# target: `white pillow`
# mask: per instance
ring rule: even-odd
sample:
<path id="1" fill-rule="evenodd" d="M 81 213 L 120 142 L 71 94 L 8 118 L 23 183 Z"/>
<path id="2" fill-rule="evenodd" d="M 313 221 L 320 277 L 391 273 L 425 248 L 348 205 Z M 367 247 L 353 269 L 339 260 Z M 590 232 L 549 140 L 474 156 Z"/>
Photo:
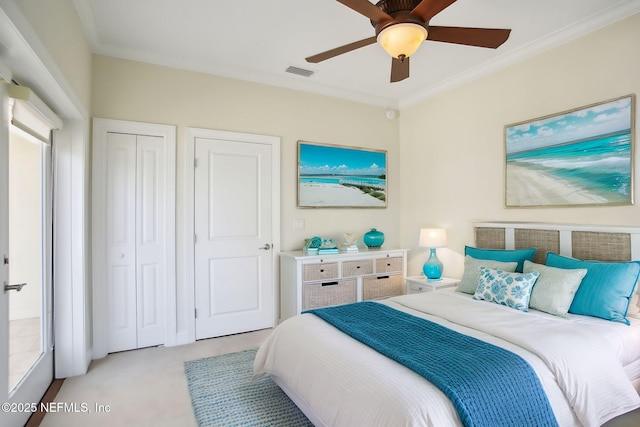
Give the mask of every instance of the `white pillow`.
<path id="1" fill-rule="evenodd" d="M 518 262 L 505 262 L 490 260 L 483 260 L 474 258 L 466 254 L 464 265 L 464 272 L 456 291 L 470 294 L 474 294 L 478 285 L 481 267 L 485 267 L 508 272 L 514 272 L 517 266 Z"/>
<path id="2" fill-rule="evenodd" d="M 529 306 L 530 308 L 558 316 L 562 317 L 566 317 L 570 306 L 579 287 L 583 279 L 587 272 L 587 269 L 566 269 L 538 264 L 525 260 L 523 270 L 525 273 L 535 271 L 541 273 L 532 291 Z"/>

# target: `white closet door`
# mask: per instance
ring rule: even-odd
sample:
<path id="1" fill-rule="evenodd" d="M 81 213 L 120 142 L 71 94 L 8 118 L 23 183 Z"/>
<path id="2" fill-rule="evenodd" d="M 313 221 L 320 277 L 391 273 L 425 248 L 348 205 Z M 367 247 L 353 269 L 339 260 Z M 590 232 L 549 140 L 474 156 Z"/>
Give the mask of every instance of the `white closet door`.
<path id="1" fill-rule="evenodd" d="M 163 293 L 165 280 L 164 261 L 165 240 L 164 193 L 162 186 L 164 181 L 164 138 L 151 136 L 109 133 L 107 143 L 107 204 L 109 212 L 107 216 L 108 274 L 107 280 L 109 347 L 111 352 L 162 344 L 164 339 L 164 328 L 162 312 L 164 305 Z"/>
<path id="2" fill-rule="evenodd" d="M 107 158 L 106 231 L 107 261 L 107 275 L 108 347 L 110 352 L 137 348 L 136 282 L 136 135 L 108 133 L 106 146 Z"/>
<path id="3" fill-rule="evenodd" d="M 163 343 L 164 337 L 164 328 L 162 312 L 164 305 L 165 274 L 164 270 L 165 230 L 164 206 L 165 202 L 165 195 L 162 187 L 165 179 L 164 174 L 164 138 L 138 135 L 137 140 L 137 167 L 136 226 L 137 316 L 137 330 L 138 334 L 137 347 L 144 347 Z"/>
<path id="4" fill-rule="evenodd" d="M 176 321 L 175 242 L 175 126 L 95 118 L 93 125 L 93 205 L 92 209 L 93 353 L 93 358 L 101 358 L 112 352 L 164 344 L 175 345 Z"/>

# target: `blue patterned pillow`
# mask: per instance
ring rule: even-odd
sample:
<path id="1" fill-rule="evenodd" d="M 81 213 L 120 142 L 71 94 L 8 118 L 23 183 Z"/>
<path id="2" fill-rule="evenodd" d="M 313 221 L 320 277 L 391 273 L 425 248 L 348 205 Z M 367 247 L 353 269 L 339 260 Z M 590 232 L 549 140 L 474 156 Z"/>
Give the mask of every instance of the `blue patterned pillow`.
<path id="1" fill-rule="evenodd" d="M 522 311 L 528 311 L 529 302 L 532 289 L 539 275 L 539 272 L 523 273 L 514 273 L 482 267 L 480 271 L 480 276 L 476 290 L 473 299 L 484 300 L 507 306 Z"/>

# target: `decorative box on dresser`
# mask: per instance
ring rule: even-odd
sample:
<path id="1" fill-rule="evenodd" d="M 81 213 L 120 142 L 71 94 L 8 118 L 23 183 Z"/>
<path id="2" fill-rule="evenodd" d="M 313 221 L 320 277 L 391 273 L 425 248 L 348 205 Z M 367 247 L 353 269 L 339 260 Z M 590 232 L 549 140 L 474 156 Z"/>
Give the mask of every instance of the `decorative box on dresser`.
<path id="1" fill-rule="evenodd" d="M 350 303 L 404 294 L 404 279 L 406 275 L 407 249 L 371 249 L 358 252 L 348 252 L 333 254 L 308 255 L 302 251 L 284 252 L 280 253 L 280 281 L 281 321 L 300 313 L 304 310 L 326 306 Z"/>

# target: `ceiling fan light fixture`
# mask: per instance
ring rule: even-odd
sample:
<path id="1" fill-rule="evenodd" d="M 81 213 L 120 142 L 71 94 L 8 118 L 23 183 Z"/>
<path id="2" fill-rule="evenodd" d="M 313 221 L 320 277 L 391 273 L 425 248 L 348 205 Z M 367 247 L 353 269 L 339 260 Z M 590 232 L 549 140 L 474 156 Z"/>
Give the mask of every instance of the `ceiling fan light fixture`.
<path id="1" fill-rule="evenodd" d="M 421 25 L 412 23 L 398 23 L 385 28 L 377 35 L 377 41 L 385 50 L 388 54 L 395 58 L 402 59 L 406 57 L 410 57 L 427 37 L 428 33 L 425 27 Z"/>

